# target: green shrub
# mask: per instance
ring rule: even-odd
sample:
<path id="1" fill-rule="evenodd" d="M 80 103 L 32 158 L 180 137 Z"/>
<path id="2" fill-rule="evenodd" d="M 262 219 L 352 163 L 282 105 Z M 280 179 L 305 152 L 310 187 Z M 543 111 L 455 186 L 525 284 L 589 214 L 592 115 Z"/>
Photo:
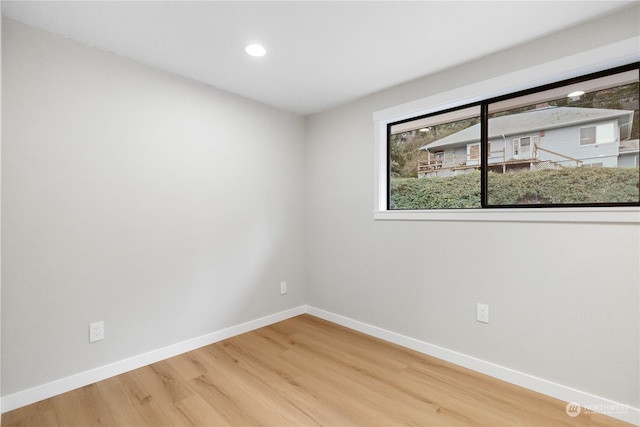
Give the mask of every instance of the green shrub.
<path id="1" fill-rule="evenodd" d="M 468 174 L 451 177 L 413 178 L 391 179 L 391 209 L 436 209 L 459 208 L 480 208 L 480 173 L 476 171 Z"/>
<path id="2" fill-rule="evenodd" d="M 605 203 L 620 202 L 638 202 L 639 186 L 639 177 L 638 170 L 634 168 L 565 168 L 558 170 L 526 171 L 503 174 L 490 172 L 488 180 L 489 203 L 493 205 Z M 452 177 L 414 178 L 391 179 L 391 209 L 436 209 L 459 208 L 480 208 L 480 173 L 476 171 L 472 173 Z"/>

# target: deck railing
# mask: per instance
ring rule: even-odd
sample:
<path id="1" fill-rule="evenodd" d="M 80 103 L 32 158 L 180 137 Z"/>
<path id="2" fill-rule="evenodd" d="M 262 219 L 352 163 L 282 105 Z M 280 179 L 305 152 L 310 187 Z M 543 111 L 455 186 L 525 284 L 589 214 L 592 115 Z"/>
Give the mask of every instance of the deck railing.
<path id="1" fill-rule="evenodd" d="M 419 162 L 418 167 L 418 172 L 428 172 L 442 169 L 465 168 L 480 168 L 480 156 L 473 157 L 466 155 L 454 155 L 436 159 L 434 158 Z M 506 159 L 506 150 L 489 151 L 489 161 L 499 159 L 497 162 L 504 162 Z"/>
<path id="2" fill-rule="evenodd" d="M 563 158 L 572 161 L 576 163 L 576 168 L 578 165 L 579 167 L 582 162 L 581 160 L 568 156 L 562 154 L 557 152 L 542 148 L 534 144 L 534 148 L 536 151 L 543 151 Z M 537 154 L 536 152 L 536 156 L 537 158 Z"/>
<path id="3" fill-rule="evenodd" d="M 443 158 L 432 158 L 418 162 L 418 173 L 428 173 L 440 170 L 455 169 L 467 169 L 471 168 L 480 169 L 480 156 L 472 157 L 469 155 L 451 155 Z M 507 159 L 507 154 L 505 148 L 495 151 L 490 151 L 488 160 L 491 166 L 503 166 L 503 173 L 507 164 L 520 163 L 530 161 L 537 161 L 539 151 L 543 151 L 566 160 L 559 160 L 555 159 L 551 162 L 568 161 L 575 162 L 576 166 L 580 166 L 583 162 L 580 160 L 563 154 L 540 147 L 536 144 L 533 144 L 532 152 L 530 156 Z"/>

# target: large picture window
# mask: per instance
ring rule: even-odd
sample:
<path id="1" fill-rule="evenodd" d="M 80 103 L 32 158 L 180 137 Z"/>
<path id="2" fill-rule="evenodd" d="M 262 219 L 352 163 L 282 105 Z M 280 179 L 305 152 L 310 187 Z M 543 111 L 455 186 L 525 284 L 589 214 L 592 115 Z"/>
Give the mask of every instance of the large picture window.
<path id="1" fill-rule="evenodd" d="M 388 182 L 388 210 L 475 209 L 502 207 L 559 207 L 640 206 L 639 129 L 640 98 L 638 63 L 627 66 L 479 102 L 473 104 L 387 124 Z"/>

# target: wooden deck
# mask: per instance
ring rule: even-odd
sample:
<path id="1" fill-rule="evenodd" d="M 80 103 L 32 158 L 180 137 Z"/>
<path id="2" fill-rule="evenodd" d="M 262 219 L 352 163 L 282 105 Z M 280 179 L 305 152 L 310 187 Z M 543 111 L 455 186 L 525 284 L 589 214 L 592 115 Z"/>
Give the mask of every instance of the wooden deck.
<path id="1" fill-rule="evenodd" d="M 434 165 L 418 164 L 418 177 L 422 174 L 426 176 L 444 176 L 456 175 L 458 171 L 465 172 L 471 170 L 480 170 L 480 164 L 474 165 L 459 163 L 457 164 L 448 164 Z M 512 159 L 498 162 L 490 163 L 487 170 L 504 173 L 517 169 L 528 169 L 535 165 L 543 163 L 539 159 L 533 158 L 529 158 L 525 159 Z"/>
<path id="2" fill-rule="evenodd" d="M 506 150 L 490 151 L 489 158 L 488 170 L 504 173 L 515 170 L 519 170 L 527 168 L 532 169 L 554 169 L 563 167 L 558 162 L 550 160 L 539 160 L 538 155 L 539 152 L 545 152 L 551 154 L 564 161 L 575 163 L 576 167 L 583 163 L 581 160 L 553 151 L 534 145 L 533 149 L 530 156 L 518 159 L 512 158 L 507 158 Z M 479 153 L 471 158 L 467 155 L 450 156 L 449 158 L 432 158 L 430 153 L 428 159 L 419 162 L 417 169 L 418 177 L 439 176 L 451 176 L 471 170 L 479 170 L 480 166 Z"/>

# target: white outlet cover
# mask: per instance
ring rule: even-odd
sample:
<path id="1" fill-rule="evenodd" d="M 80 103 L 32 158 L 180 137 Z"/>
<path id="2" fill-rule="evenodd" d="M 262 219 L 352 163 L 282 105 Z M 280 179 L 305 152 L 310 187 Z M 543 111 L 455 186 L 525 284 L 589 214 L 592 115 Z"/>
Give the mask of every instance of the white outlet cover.
<path id="1" fill-rule="evenodd" d="M 98 322 L 94 322 L 90 323 L 89 328 L 89 341 L 90 343 L 102 340 L 104 339 L 104 321 L 100 321 Z"/>
<path id="2" fill-rule="evenodd" d="M 477 321 L 480 322 L 485 323 L 489 323 L 489 306 L 486 304 L 482 304 L 478 303 L 477 306 Z"/>
<path id="3" fill-rule="evenodd" d="M 288 282 L 284 281 L 280 283 L 280 294 L 283 295 L 287 293 L 287 283 Z"/>

